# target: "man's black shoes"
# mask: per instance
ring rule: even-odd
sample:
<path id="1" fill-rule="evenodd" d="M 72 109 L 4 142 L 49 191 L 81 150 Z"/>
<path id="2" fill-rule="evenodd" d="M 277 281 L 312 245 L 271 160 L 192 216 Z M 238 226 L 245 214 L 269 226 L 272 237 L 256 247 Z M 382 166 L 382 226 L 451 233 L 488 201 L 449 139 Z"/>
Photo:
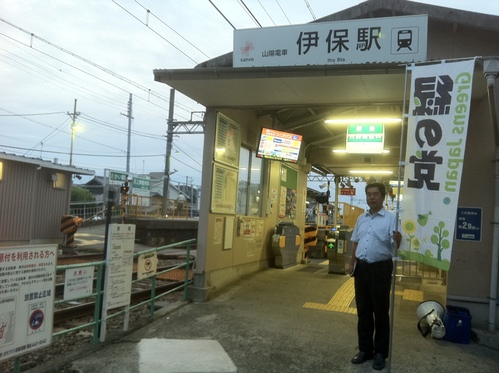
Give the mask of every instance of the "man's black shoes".
<path id="1" fill-rule="evenodd" d="M 372 367 L 375 370 L 381 370 L 385 368 L 385 359 L 383 355 L 379 353 L 378 352 L 374 358 L 374 361 Z"/>
<path id="2" fill-rule="evenodd" d="M 369 354 L 365 352 L 359 351 L 351 360 L 351 362 L 354 364 L 361 364 L 369 360 L 371 360 L 375 357 L 374 356 L 372 353 Z"/>

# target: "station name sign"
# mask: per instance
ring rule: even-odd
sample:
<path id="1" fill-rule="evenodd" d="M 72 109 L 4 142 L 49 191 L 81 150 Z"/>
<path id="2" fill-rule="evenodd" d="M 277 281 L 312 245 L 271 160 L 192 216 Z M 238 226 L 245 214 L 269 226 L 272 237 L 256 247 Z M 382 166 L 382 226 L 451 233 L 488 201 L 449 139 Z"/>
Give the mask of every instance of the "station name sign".
<path id="1" fill-rule="evenodd" d="M 423 15 L 364 19 L 333 22 L 320 22 L 298 25 L 235 30 L 234 35 L 233 67 L 259 67 L 282 66 L 317 65 L 338 65 L 372 63 L 400 63 L 426 61 L 427 51 L 428 15 Z"/>

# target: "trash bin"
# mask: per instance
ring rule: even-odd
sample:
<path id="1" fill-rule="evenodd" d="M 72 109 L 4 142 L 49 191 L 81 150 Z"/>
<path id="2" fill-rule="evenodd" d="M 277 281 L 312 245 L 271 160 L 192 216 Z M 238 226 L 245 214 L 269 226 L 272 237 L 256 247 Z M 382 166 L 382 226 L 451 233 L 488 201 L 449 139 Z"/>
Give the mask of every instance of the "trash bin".
<path id="1" fill-rule="evenodd" d="M 272 238 L 272 246 L 275 257 L 275 268 L 286 268 L 297 264 L 297 255 L 301 240 L 299 228 L 291 222 L 280 222 L 275 228 L 275 233 Z"/>
<path id="2" fill-rule="evenodd" d="M 471 335 L 471 316 L 469 310 L 466 308 L 455 306 L 447 305 L 445 313 L 443 322 L 445 327 L 445 334 L 444 339 L 451 342 L 465 344 L 469 344 Z"/>
<path id="3" fill-rule="evenodd" d="M 351 252 L 351 244 L 350 240 L 353 229 L 342 225 L 338 230 L 334 230 L 334 227 L 328 234 L 328 240 L 326 243 L 326 248 L 328 253 L 329 265 L 329 273 L 346 274 L 348 269 Z"/>

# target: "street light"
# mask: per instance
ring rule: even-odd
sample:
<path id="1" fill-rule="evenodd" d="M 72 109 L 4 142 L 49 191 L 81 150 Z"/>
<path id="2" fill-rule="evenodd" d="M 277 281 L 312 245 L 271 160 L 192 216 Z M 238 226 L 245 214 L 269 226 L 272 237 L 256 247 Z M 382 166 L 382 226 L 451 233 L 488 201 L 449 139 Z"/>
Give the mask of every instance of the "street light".
<path id="1" fill-rule="evenodd" d="M 74 102 L 74 108 L 72 116 L 71 133 L 71 140 L 70 153 L 69 166 L 72 166 L 73 144 L 74 145 L 75 130 L 80 128 L 82 127 L 78 125 L 74 122 L 76 122 L 76 117 L 80 114 L 76 112 L 77 99 L 75 99 Z"/>
<path id="2" fill-rule="evenodd" d="M 70 153 L 69 166 L 72 166 L 72 162 L 73 150 L 75 134 L 76 130 L 83 128 L 79 125 L 73 122 L 71 125 L 71 140 Z"/>

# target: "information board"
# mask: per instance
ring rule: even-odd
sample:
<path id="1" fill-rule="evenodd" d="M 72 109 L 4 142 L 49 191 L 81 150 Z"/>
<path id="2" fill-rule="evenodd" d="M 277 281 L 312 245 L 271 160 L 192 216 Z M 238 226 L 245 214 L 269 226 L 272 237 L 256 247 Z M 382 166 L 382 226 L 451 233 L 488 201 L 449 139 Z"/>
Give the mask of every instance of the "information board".
<path id="1" fill-rule="evenodd" d="M 456 240 L 477 241 L 481 241 L 482 212 L 482 208 L 458 207 L 457 209 Z"/>
<path id="2" fill-rule="evenodd" d="M 52 339 L 53 321 L 53 310 L 57 252 L 57 245 L 32 245 L 0 248 L 0 361 L 18 356 L 49 345 Z"/>
<path id="3" fill-rule="evenodd" d="M 238 174 L 234 169 L 220 165 L 215 163 L 213 167 L 213 180 L 211 202 L 211 212 L 216 213 L 234 214 L 236 211 L 237 191 L 238 181 Z"/>
<path id="4" fill-rule="evenodd" d="M 89 266 L 87 267 L 75 268 L 67 269 L 65 273 L 64 300 L 69 300 L 81 298 L 91 295 L 93 290 L 93 286 L 94 266 Z"/>
<path id="5" fill-rule="evenodd" d="M 130 302 L 133 265 L 133 260 L 135 236 L 135 225 L 131 224 L 109 224 L 109 234 L 107 246 L 107 259 L 108 263 L 106 267 L 105 284 L 104 303 L 107 310 L 123 306 L 127 306 Z"/>

